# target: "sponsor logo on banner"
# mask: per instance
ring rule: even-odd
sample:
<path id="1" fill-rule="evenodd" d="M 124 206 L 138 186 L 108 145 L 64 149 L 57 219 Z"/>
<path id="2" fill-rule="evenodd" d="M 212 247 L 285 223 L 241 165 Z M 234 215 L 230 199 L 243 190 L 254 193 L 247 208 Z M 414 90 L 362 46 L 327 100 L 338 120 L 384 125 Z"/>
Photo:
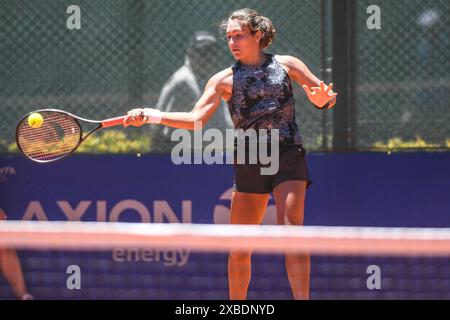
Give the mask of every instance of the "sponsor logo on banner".
<path id="1" fill-rule="evenodd" d="M 130 217 L 139 219 L 139 222 L 146 223 L 192 223 L 192 200 L 183 200 L 181 204 L 181 215 L 176 214 L 167 201 L 159 200 L 153 201 L 153 212 L 142 202 L 132 199 L 127 199 L 118 202 L 107 211 L 108 205 L 107 201 L 101 200 L 95 201 L 87 200 L 83 200 L 71 205 L 69 201 L 63 200 L 55 201 L 60 210 L 57 214 L 62 218 L 53 220 L 84 221 L 94 213 L 95 221 L 104 222 L 116 222 L 123 221 Z M 190 250 L 182 249 L 176 249 L 138 248 L 116 248 L 112 250 L 112 260 L 119 263 L 126 262 L 160 262 L 169 267 L 178 267 L 185 266 L 188 262 L 190 254 Z M 48 221 L 48 215 L 44 207 L 40 201 L 30 201 L 23 215 L 23 220 L 31 220 Z"/>
<path id="2" fill-rule="evenodd" d="M 152 222 L 159 223 L 192 223 L 192 200 L 183 200 L 181 204 L 181 215 L 177 216 L 167 201 L 159 200 L 153 201 L 153 211 L 150 211 L 148 207 L 143 203 L 137 200 L 131 199 L 127 199 L 118 202 L 112 206 L 109 211 L 107 201 L 103 200 L 91 201 L 93 200 L 82 200 L 77 203 L 69 203 L 69 201 L 63 200 L 56 201 L 59 211 L 56 216 L 52 216 L 53 220 L 83 221 L 114 222 L 125 221 L 130 218 L 138 218 L 139 222 L 148 223 Z M 33 220 L 48 221 L 48 214 L 44 207 L 40 201 L 30 201 L 23 215 L 22 220 Z M 91 218 L 94 212 L 95 219 Z M 85 219 L 88 215 L 90 219 Z"/>
<path id="3" fill-rule="evenodd" d="M 16 173 L 16 171 L 14 167 L 10 167 L 6 166 L 8 167 L 0 167 L 0 183 L 6 183 L 8 180 L 8 176 L 17 174 Z"/>

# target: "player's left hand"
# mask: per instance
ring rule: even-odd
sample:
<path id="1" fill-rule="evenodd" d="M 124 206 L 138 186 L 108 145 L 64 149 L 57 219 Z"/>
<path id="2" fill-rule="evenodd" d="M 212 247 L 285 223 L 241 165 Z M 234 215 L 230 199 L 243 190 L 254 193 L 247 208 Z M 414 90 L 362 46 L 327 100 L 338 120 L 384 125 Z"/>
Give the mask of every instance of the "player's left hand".
<path id="1" fill-rule="evenodd" d="M 329 109 L 333 107 L 336 102 L 336 98 L 337 94 L 332 91 L 333 84 L 327 85 L 321 80 L 319 87 L 312 87 L 310 89 L 307 85 L 303 85 L 303 89 L 304 89 L 311 103 L 316 106 L 320 109 L 325 109 L 323 108 Z"/>

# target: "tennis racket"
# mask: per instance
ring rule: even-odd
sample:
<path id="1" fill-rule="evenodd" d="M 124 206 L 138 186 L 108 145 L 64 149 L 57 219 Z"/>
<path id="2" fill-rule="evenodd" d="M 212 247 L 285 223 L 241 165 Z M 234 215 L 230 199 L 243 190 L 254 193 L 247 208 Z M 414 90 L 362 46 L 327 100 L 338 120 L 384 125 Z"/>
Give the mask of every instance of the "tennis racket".
<path id="1" fill-rule="evenodd" d="M 61 110 L 53 109 L 40 109 L 32 112 L 24 116 L 19 122 L 16 128 L 16 143 L 20 151 L 27 157 L 35 162 L 44 163 L 50 162 L 62 159 L 68 156 L 74 152 L 86 138 L 99 129 L 123 125 L 124 116 L 98 121 L 86 119 L 77 116 Z M 33 113 L 39 113 L 43 119 L 42 124 L 38 127 L 32 127 L 28 122 L 28 116 Z M 81 127 L 80 122 L 84 122 L 97 125 L 96 127 L 84 135 Z"/>

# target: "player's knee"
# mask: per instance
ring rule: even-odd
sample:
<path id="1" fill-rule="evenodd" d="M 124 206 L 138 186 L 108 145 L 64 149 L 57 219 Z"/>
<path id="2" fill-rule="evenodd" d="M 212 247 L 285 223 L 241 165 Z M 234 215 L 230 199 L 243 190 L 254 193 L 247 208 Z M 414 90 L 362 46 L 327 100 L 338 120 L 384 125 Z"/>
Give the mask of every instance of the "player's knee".
<path id="1" fill-rule="evenodd" d="M 287 220 L 286 218 L 286 224 L 295 225 L 303 225 L 304 221 L 304 214 L 303 210 L 296 209 L 294 210 L 288 210 L 286 213 Z"/>
<path id="2" fill-rule="evenodd" d="M 303 217 L 290 217 L 289 216 L 288 221 L 290 225 L 294 225 L 298 226 L 303 225 Z"/>
<path id="3" fill-rule="evenodd" d="M 286 210 L 286 211 L 281 213 L 277 215 L 277 225 L 303 225 L 304 220 L 304 216 L 303 211 L 295 210 Z"/>
<path id="4" fill-rule="evenodd" d="M 6 214 L 1 208 L 0 210 L 0 220 L 6 220 L 7 218 Z"/>

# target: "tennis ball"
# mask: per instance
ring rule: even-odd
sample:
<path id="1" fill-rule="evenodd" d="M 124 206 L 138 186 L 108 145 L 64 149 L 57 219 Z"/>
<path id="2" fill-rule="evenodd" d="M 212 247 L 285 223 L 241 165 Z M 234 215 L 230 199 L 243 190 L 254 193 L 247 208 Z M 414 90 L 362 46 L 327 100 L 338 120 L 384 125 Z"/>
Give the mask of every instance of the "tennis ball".
<path id="1" fill-rule="evenodd" d="M 37 128 L 41 127 L 44 119 L 40 113 L 31 113 L 28 117 L 28 124 L 33 128 Z"/>

